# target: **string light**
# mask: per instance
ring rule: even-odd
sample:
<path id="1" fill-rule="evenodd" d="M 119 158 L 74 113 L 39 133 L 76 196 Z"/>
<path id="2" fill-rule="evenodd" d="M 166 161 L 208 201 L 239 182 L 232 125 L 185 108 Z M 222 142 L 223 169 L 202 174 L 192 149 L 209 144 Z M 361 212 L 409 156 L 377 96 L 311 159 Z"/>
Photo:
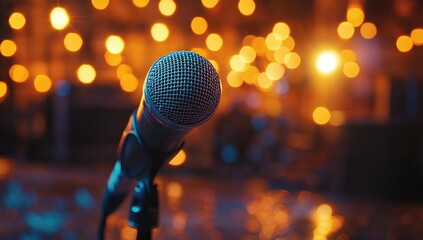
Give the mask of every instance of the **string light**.
<path id="1" fill-rule="evenodd" d="M 34 86 L 37 92 L 43 93 L 47 92 L 51 89 L 52 85 L 52 81 L 51 80 L 48 76 L 43 74 L 40 74 L 36 76 L 34 80 Z"/>
<path id="2" fill-rule="evenodd" d="M 89 84 L 93 82 L 96 76 L 96 72 L 93 66 L 89 64 L 83 64 L 78 68 L 77 72 L 77 76 L 80 82 L 84 83 L 85 84 Z"/>
<path id="3" fill-rule="evenodd" d="M 315 123 L 319 125 L 323 125 L 327 124 L 330 120 L 331 116 L 330 112 L 327 108 L 323 107 L 318 107 L 313 111 L 313 115 L 312 116 Z"/>
<path id="4" fill-rule="evenodd" d="M 16 53 L 17 49 L 17 47 L 14 41 L 7 39 L 6 39 L 2 41 L 0 45 L 0 51 L 2 55 L 6 57 L 10 57 L 14 55 Z"/>
<path id="5" fill-rule="evenodd" d="M 238 5 L 238 9 L 242 15 L 249 16 L 253 14 L 255 10 L 256 6 L 254 1 L 252 0 L 239 0 Z"/>
<path id="6" fill-rule="evenodd" d="M 202 17 L 196 16 L 198 17 L 194 17 L 191 22 L 191 28 L 194 33 L 198 35 L 202 35 L 203 34 L 207 31 L 208 25 L 206 20 Z"/>
<path id="7" fill-rule="evenodd" d="M 336 68 L 338 64 L 338 61 L 336 55 L 332 52 L 327 52 L 323 53 L 318 57 L 316 65 L 317 65 L 317 68 L 320 72 L 325 74 L 333 72 Z"/>
<path id="8" fill-rule="evenodd" d="M 113 54 L 120 54 L 124 50 L 125 44 L 123 40 L 120 36 L 114 35 L 110 35 L 106 40 L 105 46 L 106 46 L 107 51 L 108 51 Z"/>
<path id="9" fill-rule="evenodd" d="M 275 81 L 281 79 L 285 72 L 285 68 L 281 65 L 277 63 L 273 62 L 271 63 L 269 63 L 266 68 L 266 75 L 270 80 Z"/>
<path id="10" fill-rule="evenodd" d="M 243 61 L 247 63 L 251 63 L 255 60 L 256 56 L 256 52 L 253 47 L 249 46 L 244 46 L 240 49 L 239 54 L 239 55 Z"/>
<path id="11" fill-rule="evenodd" d="M 51 11 L 50 16 L 50 20 L 52 25 L 54 29 L 58 30 L 62 30 L 63 29 L 68 25 L 69 21 L 69 16 L 67 12 L 64 8 L 60 7 L 56 7 Z"/>
<path id="12" fill-rule="evenodd" d="M 159 5 L 158 5 L 160 13 L 165 16 L 170 16 L 174 14 L 176 10 L 176 3 L 172 0 L 160 0 Z"/>
<path id="13" fill-rule="evenodd" d="M 358 27 L 359 26 L 363 23 L 364 19 L 364 13 L 361 7 L 356 6 L 352 6 L 348 8 L 347 13 L 347 21 L 353 25 L 354 27 Z"/>
<path id="14" fill-rule="evenodd" d="M 411 37 L 405 35 L 401 35 L 403 36 L 398 37 L 396 43 L 397 49 L 401 52 L 408 52 L 412 49 L 413 45 L 414 44 L 412 39 L 411 38 Z"/>
<path id="15" fill-rule="evenodd" d="M 168 27 L 164 24 L 162 23 L 155 23 L 151 28 L 151 34 L 154 40 L 158 42 L 163 42 L 167 39 L 169 35 L 169 31 Z"/>
<path id="16" fill-rule="evenodd" d="M 243 82 L 241 73 L 239 72 L 234 71 L 230 71 L 227 76 L 227 79 L 228 85 L 234 88 L 237 88 L 241 86 Z"/>
<path id="17" fill-rule="evenodd" d="M 209 34 L 206 40 L 206 44 L 209 50 L 213 51 L 217 51 L 220 50 L 223 44 L 223 40 L 221 36 L 219 34 L 215 33 L 210 33 L 212 34 Z"/>
<path id="18" fill-rule="evenodd" d="M 29 73 L 27 69 L 23 66 L 18 64 L 13 64 L 15 65 L 12 65 L 9 71 L 9 75 L 12 80 L 18 83 L 20 83 L 24 82 L 28 79 L 29 75 Z"/>
<path id="19" fill-rule="evenodd" d="M 71 52 L 76 52 L 80 50 L 83 44 L 83 40 L 79 34 L 72 32 L 71 32 L 67 34 L 66 35 L 64 39 L 64 44 L 66 49 Z"/>
<path id="20" fill-rule="evenodd" d="M 25 26 L 26 20 L 25 16 L 21 13 L 17 12 L 13 12 L 9 18 L 9 24 L 13 29 L 17 30 L 21 29 Z"/>
<path id="21" fill-rule="evenodd" d="M 230 61 L 230 65 L 232 69 L 233 70 L 238 72 L 242 72 L 246 67 L 247 65 L 245 61 L 244 62 L 240 55 L 235 55 L 231 57 Z"/>
<path id="22" fill-rule="evenodd" d="M 290 28 L 286 23 L 282 22 L 279 22 L 275 24 L 272 31 L 275 36 L 278 40 L 283 40 L 287 38 L 289 38 L 288 37 L 290 33 Z"/>
<path id="23" fill-rule="evenodd" d="M 338 34 L 341 39 L 346 39 L 344 40 L 351 39 L 355 32 L 354 27 L 351 23 L 347 22 L 342 22 L 338 25 L 337 32 Z"/>

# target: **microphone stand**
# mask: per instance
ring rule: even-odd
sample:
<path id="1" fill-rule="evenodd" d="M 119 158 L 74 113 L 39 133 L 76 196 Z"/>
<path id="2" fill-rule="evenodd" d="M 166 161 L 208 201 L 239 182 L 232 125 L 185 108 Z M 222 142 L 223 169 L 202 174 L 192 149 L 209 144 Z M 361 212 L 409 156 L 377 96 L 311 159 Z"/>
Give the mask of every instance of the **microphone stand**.
<path id="1" fill-rule="evenodd" d="M 136 179 L 137 181 L 133 191 L 131 204 L 128 219 L 128 225 L 137 229 L 137 240 L 148 240 L 152 239 L 152 229 L 158 227 L 159 215 L 159 201 L 157 185 L 153 182 L 158 171 L 163 163 L 173 158 L 183 147 L 183 142 L 173 151 L 165 153 L 155 153 L 148 151 L 141 140 L 136 119 L 136 111 L 134 111 L 123 133 L 118 150 L 118 159 L 110 176 L 102 201 L 102 216 L 98 231 L 98 240 L 104 240 L 104 232 L 106 225 L 107 216 L 117 209 L 128 194 L 131 179 Z"/>

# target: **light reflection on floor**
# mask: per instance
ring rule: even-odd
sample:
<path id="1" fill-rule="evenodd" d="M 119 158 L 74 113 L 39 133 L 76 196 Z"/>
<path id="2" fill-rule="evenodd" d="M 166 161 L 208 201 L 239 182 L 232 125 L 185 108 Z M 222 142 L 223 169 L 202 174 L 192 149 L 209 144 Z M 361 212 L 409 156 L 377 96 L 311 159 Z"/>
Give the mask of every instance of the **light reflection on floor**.
<path id="1" fill-rule="evenodd" d="M 154 231 L 154 239 L 202 239 L 206 240 L 235 239 L 247 240 L 260 239 L 264 240 L 277 239 L 311 239 L 315 240 L 328 239 L 344 240 L 349 239 L 419 239 L 423 232 L 423 205 L 406 205 L 375 202 L 351 202 L 303 190 L 289 190 L 275 186 L 273 182 L 258 177 L 238 178 L 223 175 L 217 176 L 175 172 L 171 174 L 161 174 L 157 180 L 160 196 L 160 227 Z M 99 217 L 99 209 L 101 194 L 108 176 L 108 169 L 68 169 L 40 166 L 15 166 L 2 159 L 2 165 L 8 164 L 10 171 L 3 173 L 0 177 L 0 216 L 0 239 L 36 240 L 41 239 L 95 239 L 96 229 Z M 108 219 L 107 239 L 135 239 L 136 231 L 127 225 L 128 200 Z"/>

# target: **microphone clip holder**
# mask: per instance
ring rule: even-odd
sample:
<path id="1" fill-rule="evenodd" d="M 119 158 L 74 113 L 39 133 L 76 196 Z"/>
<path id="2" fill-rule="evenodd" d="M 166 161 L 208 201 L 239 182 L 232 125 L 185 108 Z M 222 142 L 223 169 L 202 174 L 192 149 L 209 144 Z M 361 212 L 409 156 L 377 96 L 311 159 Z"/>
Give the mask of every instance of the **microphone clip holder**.
<path id="1" fill-rule="evenodd" d="M 139 239 L 151 238 L 151 229 L 158 227 L 159 215 L 159 198 L 157 184 L 154 184 L 154 179 L 159 169 L 163 164 L 171 159 L 183 148 L 184 141 L 173 151 L 165 153 L 155 153 L 148 150 L 141 140 L 139 127 L 136 120 L 136 111 L 134 111 L 123 133 L 118 150 L 118 158 L 121 163 L 122 172 L 131 179 L 136 179 L 137 182 L 134 188 L 128 219 L 128 224 L 137 229 L 138 235 L 142 234 L 144 237 Z"/>

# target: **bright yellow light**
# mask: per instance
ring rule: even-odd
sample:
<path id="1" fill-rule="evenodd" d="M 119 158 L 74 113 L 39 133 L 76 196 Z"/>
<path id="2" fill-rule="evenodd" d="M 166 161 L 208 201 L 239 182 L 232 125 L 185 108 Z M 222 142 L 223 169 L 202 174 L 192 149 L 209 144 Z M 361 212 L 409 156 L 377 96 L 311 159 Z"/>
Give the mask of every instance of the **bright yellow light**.
<path id="1" fill-rule="evenodd" d="M 12 80 L 19 83 L 25 82 L 28 78 L 29 77 L 29 73 L 27 69 L 23 66 L 18 64 L 14 64 L 10 69 L 9 71 L 9 75 Z"/>
<path id="2" fill-rule="evenodd" d="M 340 51 L 340 56 L 342 61 L 345 62 L 355 62 L 356 60 L 356 56 L 355 52 L 349 49 L 344 49 Z"/>
<path id="3" fill-rule="evenodd" d="M 106 40 L 105 46 L 106 46 L 107 51 L 108 51 L 113 54 L 120 54 L 124 50 L 125 44 L 123 40 L 120 36 L 114 35 L 110 35 Z"/>
<path id="4" fill-rule="evenodd" d="M 230 71 L 227 76 L 227 81 L 229 86 L 236 88 L 240 87 L 241 86 L 243 82 L 241 73 L 239 72 L 234 71 Z"/>
<path id="5" fill-rule="evenodd" d="M 185 163 L 186 159 L 186 154 L 184 150 L 180 150 L 178 154 L 171 160 L 170 160 L 169 164 L 173 166 L 179 166 Z M 180 197 L 182 194 L 182 187 L 177 189 L 179 190 L 178 191 L 172 190 L 174 191 L 168 191 L 168 194 L 175 197 Z M 173 187 L 172 189 L 174 189 Z"/>
<path id="6" fill-rule="evenodd" d="M 354 62 L 348 62 L 344 64 L 343 68 L 343 72 L 345 76 L 349 78 L 353 78 L 357 77 L 360 71 L 360 68 L 358 64 Z"/>
<path id="7" fill-rule="evenodd" d="M 68 25 L 69 21 L 69 16 L 67 12 L 64 8 L 60 7 L 57 7 L 53 9 L 50 14 L 50 20 L 52 25 L 54 29 L 61 30 L 65 28 Z"/>
<path id="8" fill-rule="evenodd" d="M 206 40 L 206 44 L 209 50 L 213 51 L 217 51 L 220 50 L 223 44 L 223 40 L 221 36 L 220 35 L 215 33 L 210 33 L 212 34 L 209 34 Z"/>
<path id="9" fill-rule="evenodd" d="M 284 47 L 282 47 L 274 52 L 274 57 L 275 61 L 279 63 L 280 64 L 285 64 L 285 56 L 291 51 L 288 48 L 283 46 Z"/>
<path id="10" fill-rule="evenodd" d="M 331 206 L 327 204 L 323 204 L 319 206 L 316 210 L 316 214 L 318 218 L 328 218 L 332 215 L 332 211 L 333 211 Z"/>
<path id="11" fill-rule="evenodd" d="M 151 28 L 151 34 L 154 40 L 158 42 L 162 42 L 166 40 L 168 38 L 169 34 L 169 30 L 167 26 L 165 24 L 161 23 L 155 23 Z"/>
<path id="12" fill-rule="evenodd" d="M 106 50 L 104 55 L 106 63 L 111 66 L 117 66 L 122 62 L 123 58 L 121 54 L 113 54 Z"/>
<path id="13" fill-rule="evenodd" d="M 183 185 L 177 182 L 171 182 L 167 185 L 166 190 L 167 196 L 171 199 L 180 199 L 183 195 Z M 186 156 L 185 152 L 183 150 L 179 150 L 181 151 L 176 155 L 179 157 L 177 158 Z M 177 155 L 182 154 L 179 156 Z M 172 163 L 171 165 L 173 165 Z M 176 156 L 175 157 L 176 159 Z M 185 163 L 185 160 L 184 161 Z"/>
<path id="14" fill-rule="evenodd" d="M 239 0 L 238 4 L 238 8 L 240 12 L 242 15 L 249 16 L 253 14 L 255 10 L 256 6 L 254 1 L 252 0 Z"/>
<path id="15" fill-rule="evenodd" d="M 176 10 L 176 3 L 172 0 L 160 0 L 159 5 L 159 11 L 160 11 L 162 15 L 166 16 L 170 16 L 174 14 Z"/>
<path id="16" fill-rule="evenodd" d="M 120 64 L 122 65 L 119 65 L 116 72 L 118 80 L 119 79 L 120 79 L 125 75 L 134 73 L 133 72 L 133 71 L 131 67 L 129 65 L 125 64 Z"/>
<path id="17" fill-rule="evenodd" d="M 232 69 L 233 70 L 238 72 L 242 72 L 246 67 L 247 65 L 245 61 L 244 62 L 240 55 L 235 55 L 231 57 L 230 61 L 230 65 Z"/>
<path id="18" fill-rule="evenodd" d="M 2 55 L 6 57 L 10 57 L 14 55 L 16 53 L 17 49 L 17 47 L 14 41 L 7 39 L 6 39 L 2 41 L 0 45 L 0 51 Z"/>
<path id="19" fill-rule="evenodd" d="M 295 45 L 295 41 L 293 37 L 292 36 L 288 36 L 284 41 L 283 39 L 282 46 L 286 47 L 289 51 L 292 51 L 294 49 Z"/>
<path id="20" fill-rule="evenodd" d="M 248 84 L 254 84 L 257 80 L 257 78 L 260 73 L 258 68 L 250 65 L 251 66 L 248 66 L 246 70 L 242 73 L 242 79 Z"/>
<path id="21" fill-rule="evenodd" d="M 354 27 L 358 27 L 359 26 L 363 23 L 364 19 L 364 15 L 365 17 L 363 10 L 359 7 L 349 7 L 347 11 L 347 21 L 353 25 Z"/>
<path id="22" fill-rule="evenodd" d="M 412 30 L 411 34 L 411 38 L 416 46 L 420 46 L 423 45 L 423 28 L 416 28 Z"/>
<path id="23" fill-rule="evenodd" d="M 375 37 L 377 33 L 377 29 L 375 25 L 374 24 L 370 22 L 365 22 L 367 23 L 363 23 L 360 28 L 360 32 L 363 38 L 367 39 L 371 39 Z"/>
<path id="24" fill-rule="evenodd" d="M 218 4 L 219 0 L 201 0 L 202 3 L 204 7 L 209 8 L 213 8 Z"/>
<path id="25" fill-rule="evenodd" d="M 403 35 L 399 37 L 398 38 L 396 42 L 397 49 L 401 52 L 407 52 L 411 50 L 413 46 L 413 41 L 410 36 Z"/>
<path id="26" fill-rule="evenodd" d="M 266 54 L 267 47 L 266 46 L 266 41 L 264 37 L 256 37 L 252 42 L 252 46 L 255 50 L 257 55 L 260 56 L 265 56 Z"/>
<path id="27" fill-rule="evenodd" d="M 319 125 L 323 125 L 327 124 L 330 120 L 331 116 L 330 112 L 327 108 L 323 107 L 318 107 L 313 111 L 313 115 L 312 116 L 315 123 Z"/>
<path id="28" fill-rule="evenodd" d="M 331 114 L 331 118 L 329 124 L 333 126 L 340 126 L 344 124 L 346 120 L 345 115 L 343 112 L 339 111 L 332 111 Z"/>
<path id="29" fill-rule="evenodd" d="M 148 5 L 149 1 L 150 0 L 132 0 L 133 3 L 136 7 L 141 8 L 146 7 Z"/>
<path id="30" fill-rule="evenodd" d="M 123 90 L 127 92 L 132 92 L 136 90 L 138 86 L 138 79 L 132 74 L 124 74 L 120 79 L 120 85 Z"/>
<path id="31" fill-rule="evenodd" d="M 255 49 L 250 46 L 244 46 L 240 49 L 239 54 L 240 56 L 243 61 L 247 63 L 251 63 L 255 60 L 256 56 L 256 54 Z"/>
<path id="32" fill-rule="evenodd" d="M 325 52 L 320 55 L 317 60 L 317 68 L 321 73 L 325 73 L 325 74 L 333 72 L 336 68 L 338 64 L 338 60 L 336 55 L 334 53 L 330 52 Z"/>
<path id="33" fill-rule="evenodd" d="M 73 52 L 77 52 L 82 47 L 83 41 L 83 40 L 80 35 L 76 33 L 71 32 L 65 35 L 64 42 L 65 48 L 69 51 Z"/>
<path id="34" fill-rule="evenodd" d="M 7 84 L 5 82 L 1 81 L 0 82 L 0 98 L 4 97 L 6 95 L 8 88 Z"/>
<path id="35" fill-rule="evenodd" d="M 109 0 L 91 0 L 92 5 L 95 9 L 99 10 L 103 10 L 107 8 L 109 4 Z"/>
<path id="36" fill-rule="evenodd" d="M 80 82 L 84 83 L 85 84 L 89 84 L 93 82 L 96 76 L 96 71 L 93 66 L 92 66 L 88 64 L 83 64 L 78 68 L 77 72 L 77 76 Z"/>
<path id="37" fill-rule="evenodd" d="M 22 13 L 16 12 L 13 12 L 9 18 L 9 24 L 13 29 L 18 30 L 23 28 L 26 22 L 26 18 L 25 17 Z"/>
<path id="38" fill-rule="evenodd" d="M 285 66 L 290 69 L 294 69 L 298 67 L 299 66 L 301 62 L 301 58 L 299 54 L 295 52 L 290 52 L 286 54 L 284 58 Z"/>
<path id="39" fill-rule="evenodd" d="M 277 63 L 273 62 L 271 63 L 269 63 L 266 68 L 266 75 L 270 80 L 274 81 L 278 80 L 282 78 L 285 72 L 285 68 L 281 65 Z"/>
<path id="40" fill-rule="evenodd" d="M 191 22 L 191 28 L 194 33 L 198 35 L 201 35 L 205 33 L 208 27 L 207 21 L 202 17 L 196 16 L 198 17 L 194 17 Z"/>
<path id="41" fill-rule="evenodd" d="M 286 23 L 282 22 L 279 22 L 275 24 L 272 31 L 275 36 L 278 40 L 285 40 L 290 34 L 290 28 Z"/>
<path id="42" fill-rule="evenodd" d="M 40 74 L 36 76 L 34 80 L 34 86 L 36 90 L 37 91 L 41 93 L 45 93 L 45 92 L 49 91 L 52 85 L 52 81 L 51 80 L 48 76 L 43 74 Z"/>
<path id="43" fill-rule="evenodd" d="M 282 45 L 282 40 L 278 40 L 278 39 L 275 34 L 271 33 L 269 33 L 266 38 L 265 40 L 267 48 L 270 50 L 274 51 L 279 49 Z"/>
<path id="44" fill-rule="evenodd" d="M 263 72 L 259 74 L 257 78 L 257 84 L 260 89 L 265 91 L 269 90 L 272 86 L 273 85 L 273 81 L 268 78 L 265 72 Z"/>
<path id="45" fill-rule="evenodd" d="M 340 38 L 345 39 L 351 39 L 354 34 L 355 30 L 353 25 L 351 23 L 347 22 L 341 22 L 338 26 L 337 31 Z"/>

